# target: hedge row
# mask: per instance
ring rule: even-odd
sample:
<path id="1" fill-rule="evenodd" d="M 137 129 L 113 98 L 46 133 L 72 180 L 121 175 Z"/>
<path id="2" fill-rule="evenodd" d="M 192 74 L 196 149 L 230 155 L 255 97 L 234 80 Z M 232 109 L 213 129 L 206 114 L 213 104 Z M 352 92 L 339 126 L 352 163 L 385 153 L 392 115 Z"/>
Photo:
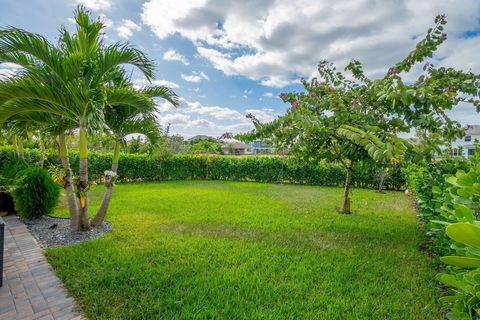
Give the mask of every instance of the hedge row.
<path id="1" fill-rule="evenodd" d="M 301 163 L 287 157 L 265 156 L 247 156 L 243 157 L 227 156 L 181 155 L 173 155 L 162 158 L 157 158 L 144 154 L 122 154 L 119 161 L 118 176 L 117 181 L 126 182 L 155 181 L 182 180 L 223 180 L 269 182 L 279 182 L 328 186 L 342 186 L 345 179 L 345 171 L 341 166 L 334 164 L 325 164 Z M 89 179 L 98 182 L 102 180 L 104 171 L 110 169 L 112 157 L 111 153 L 89 152 Z M 376 177 L 377 169 L 370 163 L 356 166 L 352 180 L 354 187 L 375 188 L 378 183 Z M 402 189 L 404 185 L 403 175 L 398 171 L 391 174 L 384 185 L 388 189 Z M 59 166 L 59 161 L 54 152 L 47 152 L 44 166 Z M 27 162 L 34 163 L 38 161 L 39 151 L 34 149 L 27 149 L 25 156 Z M 13 153 L 12 148 L 4 147 L 0 149 L 0 161 L 12 157 Z M 78 167 L 78 153 L 71 151 L 70 160 L 75 171 Z"/>

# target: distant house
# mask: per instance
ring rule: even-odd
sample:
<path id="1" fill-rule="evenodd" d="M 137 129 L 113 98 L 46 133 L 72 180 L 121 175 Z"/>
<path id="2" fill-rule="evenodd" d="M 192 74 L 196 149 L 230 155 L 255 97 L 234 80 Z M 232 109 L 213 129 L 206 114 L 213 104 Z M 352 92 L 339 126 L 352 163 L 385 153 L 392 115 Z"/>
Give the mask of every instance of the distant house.
<path id="1" fill-rule="evenodd" d="M 253 148 L 249 145 L 241 142 L 235 141 L 231 142 L 225 142 L 221 147 L 223 154 L 238 155 L 249 155 L 253 154 Z"/>
<path id="2" fill-rule="evenodd" d="M 256 140 L 247 144 L 252 147 L 252 153 L 255 154 L 272 154 L 275 152 L 275 148 L 265 143 L 261 140 Z"/>
<path id="3" fill-rule="evenodd" d="M 475 154 L 475 150 L 474 141 L 480 141 L 480 125 L 469 125 L 466 130 L 464 137 L 453 142 L 452 145 L 451 156 L 467 156 Z"/>

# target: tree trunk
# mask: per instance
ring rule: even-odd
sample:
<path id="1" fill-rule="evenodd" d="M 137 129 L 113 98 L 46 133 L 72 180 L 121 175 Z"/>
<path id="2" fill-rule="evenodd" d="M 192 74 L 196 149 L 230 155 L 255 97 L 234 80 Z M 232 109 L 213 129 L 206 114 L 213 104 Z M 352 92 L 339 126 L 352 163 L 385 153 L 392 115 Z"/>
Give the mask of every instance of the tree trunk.
<path id="1" fill-rule="evenodd" d="M 17 142 L 18 146 L 18 155 L 20 159 L 25 160 L 25 154 L 24 150 L 23 141 L 20 139 L 19 138 Z"/>
<path id="2" fill-rule="evenodd" d="M 18 146 L 17 140 L 16 136 L 13 136 L 12 138 L 12 142 L 14 149 L 14 155 L 15 157 L 19 157 Z"/>
<path id="3" fill-rule="evenodd" d="M 45 146 L 43 140 L 40 139 L 39 142 L 40 152 L 39 157 L 38 166 L 42 168 L 44 167 L 45 151 Z"/>
<path id="4" fill-rule="evenodd" d="M 113 188 L 114 186 L 112 180 L 113 177 L 109 177 L 105 176 L 105 181 L 106 191 L 103 198 L 101 205 L 96 214 L 94 218 L 91 222 L 91 226 L 95 227 L 102 224 L 105 218 L 113 192 Z M 112 164 L 111 171 L 115 173 L 115 176 L 117 171 L 120 152 L 120 142 L 116 140 Z"/>
<path id="5" fill-rule="evenodd" d="M 353 172 L 353 168 L 348 166 L 347 171 L 344 193 L 343 197 L 343 201 L 341 211 L 341 213 L 345 214 L 349 214 L 351 213 L 350 204 L 350 197 L 349 197 L 351 185 L 351 177 Z"/>
<path id="6" fill-rule="evenodd" d="M 89 230 L 88 211 L 88 199 L 87 194 L 89 185 L 88 180 L 88 163 L 87 158 L 88 154 L 87 143 L 87 130 L 85 121 L 80 123 L 79 152 L 79 178 L 77 184 L 77 197 L 79 206 L 78 213 L 78 230 Z"/>
<path id="7" fill-rule="evenodd" d="M 75 198 L 75 195 L 73 181 L 72 175 L 73 176 L 69 161 L 68 153 L 65 136 L 62 132 L 59 136 L 59 152 L 62 164 L 65 171 L 64 188 L 66 192 L 67 204 L 69 209 L 70 215 L 70 224 L 72 229 L 78 229 L 78 210 Z"/>

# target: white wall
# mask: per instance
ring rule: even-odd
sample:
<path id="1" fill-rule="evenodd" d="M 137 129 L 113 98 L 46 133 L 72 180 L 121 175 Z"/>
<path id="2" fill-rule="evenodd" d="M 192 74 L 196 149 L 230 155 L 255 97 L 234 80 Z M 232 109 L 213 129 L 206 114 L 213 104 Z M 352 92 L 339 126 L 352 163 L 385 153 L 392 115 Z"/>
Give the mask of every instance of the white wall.
<path id="1" fill-rule="evenodd" d="M 461 147 L 463 150 L 462 149 L 462 154 L 458 156 L 467 156 L 468 154 L 468 149 L 474 149 L 474 143 L 477 139 L 480 143 L 480 135 L 470 135 L 466 134 L 462 139 L 458 139 L 452 143 L 452 148 L 457 148 Z M 471 137 L 470 141 L 465 141 L 465 138 L 470 136 Z"/>

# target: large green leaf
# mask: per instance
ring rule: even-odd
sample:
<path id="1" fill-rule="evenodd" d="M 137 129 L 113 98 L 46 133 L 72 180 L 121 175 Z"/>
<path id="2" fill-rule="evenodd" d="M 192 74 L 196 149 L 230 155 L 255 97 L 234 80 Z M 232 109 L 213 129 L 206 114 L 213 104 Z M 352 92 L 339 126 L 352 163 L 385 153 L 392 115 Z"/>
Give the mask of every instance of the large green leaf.
<path id="1" fill-rule="evenodd" d="M 472 246 L 480 249 L 480 227 L 477 226 L 470 223 L 455 223 L 446 227 L 446 232 L 449 237 L 458 242 Z"/>
<path id="2" fill-rule="evenodd" d="M 456 204 L 454 206 L 455 208 L 455 212 L 456 216 L 460 219 L 465 220 L 471 223 L 473 223 L 475 219 L 474 215 L 471 209 L 468 207 L 462 204 Z"/>
<path id="3" fill-rule="evenodd" d="M 436 279 L 447 285 L 453 287 L 459 287 L 460 284 L 454 275 L 446 274 L 438 274 Z"/>
<path id="4" fill-rule="evenodd" d="M 463 257 L 457 256 L 445 256 L 440 258 L 441 261 L 447 264 L 453 265 L 458 267 L 467 268 L 480 268 L 480 259 L 476 258 Z"/>

